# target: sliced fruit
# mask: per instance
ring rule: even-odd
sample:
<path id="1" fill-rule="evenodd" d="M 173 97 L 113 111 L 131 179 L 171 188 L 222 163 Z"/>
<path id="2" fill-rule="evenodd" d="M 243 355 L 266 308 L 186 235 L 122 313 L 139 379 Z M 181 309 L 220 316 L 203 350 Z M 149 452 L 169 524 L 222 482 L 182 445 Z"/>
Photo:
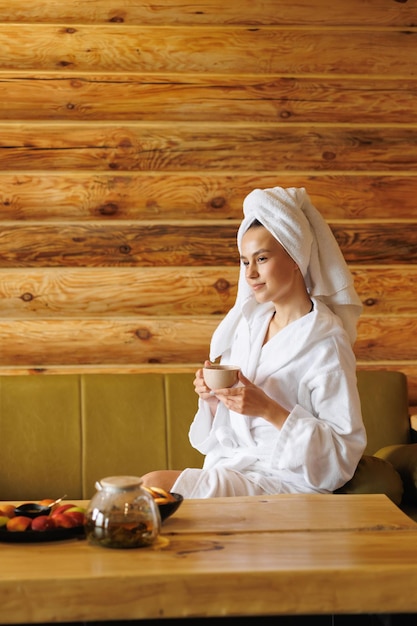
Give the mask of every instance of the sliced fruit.
<path id="1" fill-rule="evenodd" d="M 150 493 L 155 499 L 157 503 L 165 502 L 171 502 L 175 500 L 174 496 L 170 493 L 161 488 L 157 487 L 148 487 L 144 486 L 144 489 Z"/>

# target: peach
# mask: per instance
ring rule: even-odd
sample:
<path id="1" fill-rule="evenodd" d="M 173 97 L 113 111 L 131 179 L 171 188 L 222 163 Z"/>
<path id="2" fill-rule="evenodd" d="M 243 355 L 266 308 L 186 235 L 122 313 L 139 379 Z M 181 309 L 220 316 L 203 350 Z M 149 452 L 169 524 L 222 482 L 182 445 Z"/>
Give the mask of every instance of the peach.
<path id="1" fill-rule="evenodd" d="M 56 528 L 73 528 L 78 525 L 71 515 L 68 515 L 64 513 L 59 513 L 52 517 L 52 518 Z"/>
<path id="2" fill-rule="evenodd" d="M 6 526 L 8 531 L 13 532 L 22 532 L 30 528 L 32 521 L 31 517 L 23 516 L 15 516 L 9 519 Z"/>
<path id="3" fill-rule="evenodd" d="M 55 500 L 54 500 L 50 498 L 47 498 L 40 500 L 38 504 L 40 504 L 42 506 L 48 506 L 52 504 Z"/>
<path id="4" fill-rule="evenodd" d="M 6 526 L 10 518 L 4 515 L 0 515 L 0 527 Z"/>
<path id="5" fill-rule="evenodd" d="M 31 527 L 32 530 L 42 532 L 56 528 L 55 524 L 54 519 L 47 515 L 41 515 L 36 517 L 32 520 Z"/>
<path id="6" fill-rule="evenodd" d="M 54 508 L 51 514 L 53 516 L 55 516 L 57 514 L 63 513 L 68 509 L 75 507 L 75 504 L 71 503 L 65 503 L 67 504 L 60 505 L 56 508 Z"/>
<path id="7" fill-rule="evenodd" d="M 65 513 L 74 512 L 80 512 L 85 513 L 86 511 L 87 510 L 83 507 L 81 506 L 77 506 L 75 505 L 65 511 Z"/>
<path id="8" fill-rule="evenodd" d="M 84 512 L 78 511 L 65 511 L 63 515 L 73 520 L 75 526 L 80 526 L 84 524 L 85 520 L 85 516 Z"/>
<path id="9" fill-rule="evenodd" d="M 4 504 L 0 504 L 0 514 L 1 516 L 5 516 L 9 518 L 13 517 L 15 514 L 15 506 L 11 504 L 6 504 L 2 503 Z"/>

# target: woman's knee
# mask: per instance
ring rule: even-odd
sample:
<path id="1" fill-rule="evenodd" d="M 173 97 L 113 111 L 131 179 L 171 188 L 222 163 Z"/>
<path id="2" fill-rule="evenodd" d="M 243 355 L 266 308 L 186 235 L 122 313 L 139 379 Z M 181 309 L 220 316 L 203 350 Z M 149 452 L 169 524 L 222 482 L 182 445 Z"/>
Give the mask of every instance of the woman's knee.
<path id="1" fill-rule="evenodd" d="M 146 473 L 142 477 L 142 484 L 147 487 L 158 487 L 168 492 L 170 491 L 173 485 L 181 472 L 176 470 L 157 470 Z"/>

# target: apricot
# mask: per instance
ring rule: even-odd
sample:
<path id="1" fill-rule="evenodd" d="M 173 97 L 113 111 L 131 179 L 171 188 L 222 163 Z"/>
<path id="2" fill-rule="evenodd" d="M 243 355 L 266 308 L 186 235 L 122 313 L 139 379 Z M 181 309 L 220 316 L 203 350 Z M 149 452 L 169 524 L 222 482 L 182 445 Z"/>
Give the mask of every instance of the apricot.
<path id="1" fill-rule="evenodd" d="M 54 508 L 51 514 L 53 516 L 63 513 L 67 510 L 76 506 L 72 503 L 65 503 L 67 504 L 60 505 L 56 508 Z"/>
<path id="2" fill-rule="evenodd" d="M 55 524 L 54 519 L 47 515 L 41 515 L 32 519 L 31 526 L 31 530 L 42 532 L 50 530 L 56 528 Z"/>
<path id="3" fill-rule="evenodd" d="M 56 528 L 73 528 L 78 525 L 71 515 L 67 515 L 66 513 L 58 513 L 52 517 L 54 523 Z"/>
<path id="4" fill-rule="evenodd" d="M 50 498 L 46 498 L 41 500 L 40 500 L 38 504 L 40 504 L 42 506 L 48 506 L 52 504 L 55 500 Z"/>
<path id="5" fill-rule="evenodd" d="M 27 530 L 31 526 L 32 520 L 30 517 L 24 516 L 15 516 L 11 518 L 10 517 L 6 525 L 7 530 L 11 532 L 22 532 Z"/>
<path id="6" fill-rule="evenodd" d="M 5 516 L 9 518 L 14 517 L 15 513 L 15 506 L 11 504 L 1 504 L 0 507 L 0 516 Z"/>
<path id="7" fill-rule="evenodd" d="M 68 510 L 63 513 L 63 515 L 73 520 L 75 526 L 80 526 L 84 524 L 85 520 L 85 516 L 84 512 L 78 511 L 74 511 Z"/>
<path id="8" fill-rule="evenodd" d="M 66 513 L 71 512 L 80 512 L 85 513 L 86 509 L 84 507 L 76 505 L 72 505 L 71 508 L 67 509 L 66 512 Z"/>

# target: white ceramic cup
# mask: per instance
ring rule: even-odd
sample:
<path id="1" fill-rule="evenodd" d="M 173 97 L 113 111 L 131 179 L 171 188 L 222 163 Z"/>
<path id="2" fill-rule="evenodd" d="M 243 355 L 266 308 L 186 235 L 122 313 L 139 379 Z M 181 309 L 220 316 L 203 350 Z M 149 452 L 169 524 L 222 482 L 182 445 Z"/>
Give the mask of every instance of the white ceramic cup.
<path id="1" fill-rule="evenodd" d="M 238 382 L 238 373 L 240 369 L 239 367 L 231 365 L 226 365 L 215 364 L 203 368 L 203 376 L 206 384 L 211 390 L 231 387 Z"/>

